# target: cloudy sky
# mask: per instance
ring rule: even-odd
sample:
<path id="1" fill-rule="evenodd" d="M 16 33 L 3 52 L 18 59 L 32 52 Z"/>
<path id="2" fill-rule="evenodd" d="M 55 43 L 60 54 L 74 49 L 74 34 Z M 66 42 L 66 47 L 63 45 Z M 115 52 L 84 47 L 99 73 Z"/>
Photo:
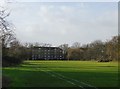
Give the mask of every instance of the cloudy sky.
<path id="1" fill-rule="evenodd" d="M 106 41 L 106 39 L 111 39 L 111 37 L 117 35 L 118 33 L 118 9 L 117 2 L 69 2 L 21 2 L 17 3 L 9 3 L 8 5 L 11 11 L 11 15 L 9 16 L 8 20 L 14 24 L 16 28 L 15 32 L 18 39 L 22 42 L 31 42 L 48 43 L 52 44 L 54 46 L 58 46 L 58 45 L 66 43 L 71 45 L 71 44 L 75 42 L 79 42 L 83 44 L 89 43 L 95 40 L 99 40 Z"/>

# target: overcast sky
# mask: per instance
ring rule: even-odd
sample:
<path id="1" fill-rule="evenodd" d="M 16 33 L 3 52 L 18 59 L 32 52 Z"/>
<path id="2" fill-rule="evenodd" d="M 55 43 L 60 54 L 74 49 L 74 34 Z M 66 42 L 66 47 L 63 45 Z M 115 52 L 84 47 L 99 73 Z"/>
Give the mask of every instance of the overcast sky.
<path id="1" fill-rule="evenodd" d="M 15 32 L 18 39 L 22 42 L 31 42 L 48 43 L 52 44 L 54 46 L 58 46 L 58 45 L 66 43 L 71 45 L 71 44 L 75 42 L 79 42 L 83 44 L 89 43 L 95 40 L 99 40 L 106 41 L 106 39 L 111 39 L 111 37 L 117 35 L 118 33 L 118 9 L 117 2 L 91 2 L 83 2 L 85 3 L 79 2 L 48 2 L 23 2 L 21 3 L 10 3 L 8 4 L 10 9 L 11 9 L 11 14 L 8 19 L 8 20 L 14 24 L 16 28 Z"/>

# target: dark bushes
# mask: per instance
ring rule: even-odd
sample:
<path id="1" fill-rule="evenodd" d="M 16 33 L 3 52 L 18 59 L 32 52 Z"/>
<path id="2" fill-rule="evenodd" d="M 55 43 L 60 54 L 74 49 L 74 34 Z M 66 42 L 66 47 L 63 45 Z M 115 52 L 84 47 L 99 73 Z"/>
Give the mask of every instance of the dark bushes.
<path id="1" fill-rule="evenodd" d="M 113 60 L 106 59 L 102 59 L 97 62 L 109 62 Z"/>
<path id="2" fill-rule="evenodd" d="M 14 66 L 19 64 L 22 63 L 22 60 L 19 58 L 7 56 L 3 56 L 2 59 L 3 59 L 2 64 L 3 67 Z"/>

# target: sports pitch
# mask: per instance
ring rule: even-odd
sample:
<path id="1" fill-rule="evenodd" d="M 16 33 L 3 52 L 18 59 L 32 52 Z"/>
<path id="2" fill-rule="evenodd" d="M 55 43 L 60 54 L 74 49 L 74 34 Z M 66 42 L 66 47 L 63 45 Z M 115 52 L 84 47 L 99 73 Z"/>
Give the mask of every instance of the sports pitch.
<path id="1" fill-rule="evenodd" d="M 86 87 L 90 87 L 94 89 L 98 88 L 99 87 L 117 87 L 118 85 L 118 63 L 116 62 L 107 62 L 101 63 L 103 62 L 87 61 L 25 61 L 23 64 L 17 67 L 9 67 L 3 68 L 3 75 L 9 76 L 12 81 L 12 82 L 10 85 L 10 87 L 79 87 L 85 89 Z"/>

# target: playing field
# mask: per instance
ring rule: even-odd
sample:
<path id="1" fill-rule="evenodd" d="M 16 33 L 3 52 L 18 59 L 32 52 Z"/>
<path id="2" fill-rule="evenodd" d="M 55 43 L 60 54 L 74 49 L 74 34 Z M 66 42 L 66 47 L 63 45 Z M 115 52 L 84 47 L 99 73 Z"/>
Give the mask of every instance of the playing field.
<path id="1" fill-rule="evenodd" d="M 10 86 L 15 87 L 80 87 L 84 89 L 86 87 L 92 87 L 93 89 L 97 87 L 117 87 L 118 85 L 118 63 L 116 62 L 106 62 L 104 63 L 92 61 L 25 61 L 21 66 L 17 67 L 4 68 L 3 71 L 3 75 L 9 76 L 11 78 L 12 82 Z"/>

